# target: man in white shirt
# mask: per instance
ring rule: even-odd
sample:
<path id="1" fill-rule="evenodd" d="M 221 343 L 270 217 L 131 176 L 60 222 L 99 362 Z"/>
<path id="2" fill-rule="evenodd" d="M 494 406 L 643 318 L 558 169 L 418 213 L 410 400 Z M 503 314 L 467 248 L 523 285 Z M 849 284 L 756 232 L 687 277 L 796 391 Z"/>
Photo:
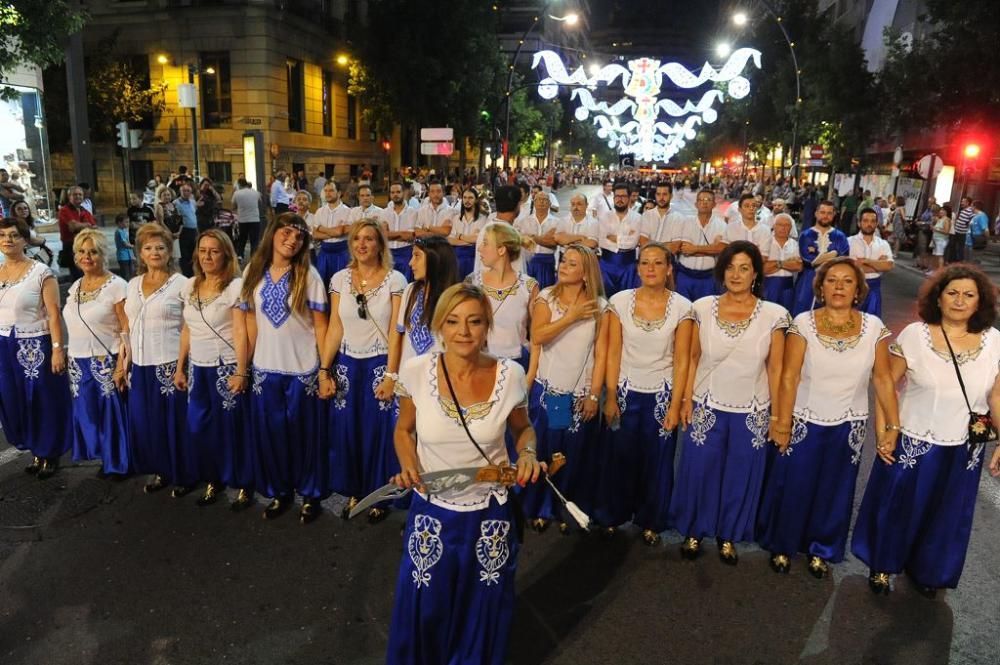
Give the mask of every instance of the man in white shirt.
<path id="1" fill-rule="evenodd" d="M 374 197 L 371 186 L 362 184 L 358 188 L 358 194 L 359 206 L 351 210 L 349 220 L 352 224 L 363 219 L 370 218 L 380 218 L 382 209 L 373 204 Z"/>
<path id="2" fill-rule="evenodd" d="M 322 191 L 326 184 L 327 180 L 323 172 L 318 172 L 316 177 L 313 182 L 313 189 L 315 193 L 317 200 L 322 200 Z"/>
<path id="3" fill-rule="evenodd" d="M 428 188 L 428 201 L 418 209 L 415 225 L 415 232 L 417 239 L 433 235 L 440 235 L 446 237 L 450 234 L 453 220 L 457 215 L 457 211 L 445 202 L 443 185 L 437 180 L 431 182 Z"/>
<path id="4" fill-rule="evenodd" d="M 791 312 L 795 298 L 794 275 L 802 271 L 803 265 L 799 252 L 798 242 L 791 238 L 791 232 L 794 227 L 791 216 L 783 212 L 774 217 L 773 226 L 773 235 L 767 252 L 764 256 L 764 299 L 781 305 Z"/>
<path id="5" fill-rule="evenodd" d="M 588 209 L 591 215 L 599 219 L 603 213 L 614 211 L 613 196 L 613 182 L 609 179 L 605 179 L 602 185 L 602 191 L 596 194 L 591 198 Z"/>
<path id="6" fill-rule="evenodd" d="M 389 196 L 389 204 L 381 213 L 383 228 L 387 235 L 389 247 L 393 258 L 394 269 L 405 275 L 408 281 L 412 281 L 412 271 L 409 264 L 412 257 L 412 243 L 414 239 L 414 227 L 416 220 L 416 210 L 407 205 L 404 192 L 408 190 L 408 186 L 401 182 L 395 182 L 390 185 Z"/>
<path id="7" fill-rule="evenodd" d="M 737 203 L 741 219 L 735 222 L 730 222 L 727 226 L 725 241 L 729 243 L 739 240 L 749 241 L 756 245 L 764 256 L 768 250 L 771 238 L 771 228 L 756 221 L 757 205 L 754 195 L 749 194 L 742 194 Z"/>
<path id="8" fill-rule="evenodd" d="M 557 228 L 560 220 L 549 212 L 550 204 L 548 194 L 540 189 L 534 194 L 533 213 L 515 220 L 514 227 L 524 236 L 530 237 L 537 245 L 527 263 L 527 273 L 537 281 L 541 290 L 555 283 L 555 266 L 554 255 L 558 244 L 556 238 Z"/>
<path id="9" fill-rule="evenodd" d="M 600 262 L 605 289 L 605 296 L 609 298 L 620 291 L 637 287 L 639 282 L 636 266 L 636 249 L 639 243 L 642 220 L 640 216 L 629 208 L 630 196 L 630 187 L 625 183 L 619 183 L 613 186 L 613 200 L 614 210 L 605 212 L 598 217 L 600 225 L 599 246 L 601 251 Z"/>
<path id="10" fill-rule="evenodd" d="M 653 242 L 667 243 L 673 231 L 670 226 L 679 224 L 683 217 L 675 211 L 671 211 L 671 204 L 674 190 L 669 182 L 661 182 L 656 185 L 655 192 L 655 199 L 656 207 L 641 213 L 642 223 L 640 230 L 640 246 Z"/>
<path id="11" fill-rule="evenodd" d="M 600 229 L 598 221 L 588 213 L 588 201 L 582 194 L 576 194 L 570 200 L 570 215 L 560 221 L 557 226 L 555 238 L 558 245 L 556 256 L 556 264 L 560 263 L 562 251 L 564 247 L 571 244 L 583 244 L 596 252 L 598 248 L 598 240 L 600 233 Z"/>
<path id="12" fill-rule="evenodd" d="M 693 216 L 679 216 L 679 221 L 666 224 L 669 231 L 663 239 L 675 257 L 674 274 L 676 291 L 693 302 L 702 297 L 720 294 L 721 288 L 714 278 L 714 270 L 717 255 L 723 251 L 727 243 L 725 239 L 727 228 L 725 220 L 714 213 L 716 195 L 709 189 L 703 189 L 696 195 L 695 204 L 697 214 Z"/>
<path id="13" fill-rule="evenodd" d="M 863 208 L 859 213 L 859 233 L 848 238 L 849 255 L 864 272 L 869 291 L 865 300 L 858 307 L 861 311 L 881 317 L 881 275 L 894 267 L 894 258 L 890 244 L 875 233 L 878 227 L 878 215 L 873 208 Z"/>
<path id="14" fill-rule="evenodd" d="M 773 214 L 771 210 L 764 205 L 763 199 L 763 195 L 755 195 L 756 211 L 755 216 L 758 222 L 763 224 L 768 227 L 771 228 L 773 221 Z"/>
<path id="15" fill-rule="evenodd" d="M 270 200 L 270 204 L 276 216 L 289 210 L 290 199 L 285 187 L 285 180 L 287 175 L 285 171 L 280 170 L 276 173 L 269 190 Z"/>
<path id="16" fill-rule="evenodd" d="M 312 234 L 314 240 L 320 241 L 320 247 L 316 259 L 316 267 L 323 279 L 324 285 L 328 286 L 332 275 L 346 267 L 350 257 L 346 240 L 350 230 L 350 208 L 342 203 L 336 181 L 330 180 L 323 188 L 324 205 L 320 206 L 310 220 Z"/>

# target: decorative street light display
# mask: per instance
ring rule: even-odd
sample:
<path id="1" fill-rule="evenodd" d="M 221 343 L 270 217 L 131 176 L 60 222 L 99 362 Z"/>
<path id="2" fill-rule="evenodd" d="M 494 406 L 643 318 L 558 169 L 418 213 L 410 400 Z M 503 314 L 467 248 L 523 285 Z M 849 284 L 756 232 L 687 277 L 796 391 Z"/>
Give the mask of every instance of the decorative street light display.
<path id="1" fill-rule="evenodd" d="M 645 57 L 629 61 L 627 68 L 619 64 L 611 64 L 586 72 L 582 66 L 570 73 L 566 69 L 559 55 L 553 51 L 536 52 L 532 65 L 533 69 L 544 63 L 547 74 L 537 85 L 538 94 L 544 99 L 554 99 L 558 94 L 559 86 L 573 86 L 570 98 L 579 102 L 574 116 L 581 121 L 592 117 L 599 137 L 607 140 L 608 146 L 624 154 L 633 154 L 641 161 L 668 161 L 696 136 L 698 126 L 714 122 L 719 114 L 713 107 L 716 101 L 723 101 L 726 96 L 740 100 L 750 93 L 750 83 L 742 74 L 750 60 L 759 69 L 761 65 L 761 53 L 755 49 L 741 48 L 731 53 L 726 63 L 718 71 L 706 62 L 697 75 L 678 63 L 661 64 L 660 60 Z M 665 78 L 679 89 L 692 90 L 708 84 L 726 83 L 726 92 L 716 88 L 706 91 L 695 104 L 689 99 L 680 104 L 670 99 L 658 99 Z M 621 77 L 624 97 L 611 104 L 595 100 L 592 92 L 602 85 L 610 88 Z M 659 120 L 661 112 L 676 119 L 672 124 Z"/>

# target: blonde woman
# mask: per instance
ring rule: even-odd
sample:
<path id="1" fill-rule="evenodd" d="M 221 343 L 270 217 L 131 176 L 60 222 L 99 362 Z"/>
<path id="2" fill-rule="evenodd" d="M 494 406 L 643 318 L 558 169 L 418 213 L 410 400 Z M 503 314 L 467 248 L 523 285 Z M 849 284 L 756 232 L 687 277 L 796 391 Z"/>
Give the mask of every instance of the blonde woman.
<path id="1" fill-rule="evenodd" d="M 246 392 L 249 385 L 248 348 L 244 310 L 240 309 L 242 284 L 235 250 L 229 236 L 221 229 L 211 229 L 202 233 L 197 241 L 193 275 L 182 288 L 184 322 L 174 383 L 177 388 L 188 393 L 186 441 L 197 450 L 198 481 L 207 482 L 205 493 L 196 501 L 200 507 L 215 503 L 219 493 L 226 485 L 241 488 L 238 497 L 231 507 L 238 510 L 250 506 L 254 481 L 252 447 L 249 441 L 249 399 Z"/>
<path id="2" fill-rule="evenodd" d="M 173 192 L 168 186 L 158 190 L 154 214 L 155 221 L 168 230 L 172 236 L 171 251 L 172 257 L 176 260 L 180 260 L 180 233 L 183 223 L 182 217 L 175 207 Z"/>
<path id="3" fill-rule="evenodd" d="M 285 213 L 278 216 L 268 227 L 244 274 L 241 298 L 246 317 L 247 335 L 253 359 L 251 407 L 257 472 L 256 490 L 271 499 L 263 514 L 265 519 L 277 518 L 291 507 L 296 491 L 304 498 L 299 518 L 303 524 L 312 522 L 320 513 L 320 499 L 328 494 L 329 447 L 318 393 L 319 351 L 323 345 L 328 326 L 326 292 L 318 272 L 311 266 L 309 253 L 310 231 L 302 217 L 293 213 Z"/>
<path id="4" fill-rule="evenodd" d="M 128 352 L 128 320 L 124 309 L 128 283 L 107 269 L 107 250 L 102 233 L 95 229 L 84 229 L 73 239 L 74 262 L 84 275 L 70 286 L 63 313 L 69 337 L 68 360 L 73 417 L 73 459 L 77 461 L 100 459 L 101 465 L 100 474 L 127 474 L 131 470 L 126 403 L 116 388 L 124 388 L 124 373 L 118 369 L 120 355 Z"/>
<path id="5" fill-rule="evenodd" d="M 321 358 L 320 399 L 333 399 L 328 422 L 331 444 L 331 489 L 349 498 L 347 510 L 353 508 L 357 501 L 383 485 L 388 477 L 399 471 L 392 443 L 392 434 L 394 426 L 393 377 L 387 376 L 387 363 L 390 350 L 402 342 L 400 335 L 389 335 L 392 323 L 397 320 L 406 280 L 402 274 L 392 269 L 392 258 L 384 231 L 377 219 L 364 219 L 354 224 L 348 238 L 351 259 L 347 268 L 334 274 L 329 285 L 331 297 L 331 315 Z M 369 522 L 378 523 L 388 514 L 386 506 L 373 506 L 368 513 Z"/>
<path id="6" fill-rule="evenodd" d="M 176 264 L 171 256 L 172 234 L 160 224 L 146 224 L 138 230 L 135 243 L 138 250 L 138 275 L 130 281 L 126 293 L 125 310 L 128 320 L 130 352 L 119 357 L 121 369 L 129 374 L 128 407 L 129 435 L 134 471 L 153 475 L 143 489 L 149 494 L 174 483 L 172 495 L 176 498 L 188 493 L 197 478 L 196 460 L 183 450 L 185 435 L 186 394 L 176 389 L 173 380 L 176 369 L 183 323 L 181 292 L 187 280 L 176 271 Z"/>

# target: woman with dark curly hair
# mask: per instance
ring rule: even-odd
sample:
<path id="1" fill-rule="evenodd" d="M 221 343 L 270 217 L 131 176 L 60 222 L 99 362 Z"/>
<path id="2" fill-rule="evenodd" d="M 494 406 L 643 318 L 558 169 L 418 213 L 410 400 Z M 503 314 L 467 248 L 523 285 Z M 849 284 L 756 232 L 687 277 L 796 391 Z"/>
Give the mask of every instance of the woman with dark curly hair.
<path id="1" fill-rule="evenodd" d="M 900 423 L 892 423 L 877 404 L 876 425 L 878 433 L 900 428 L 900 439 L 894 461 L 876 460 L 860 508 L 852 543 L 852 552 L 871 568 L 869 583 L 873 593 L 890 593 L 890 574 L 906 571 L 921 593 L 932 598 L 938 588 L 956 588 L 961 574 L 969 542 L 985 444 L 969 442 L 970 413 L 1000 415 L 1000 333 L 991 327 L 997 315 L 996 289 L 987 276 L 975 267 L 957 263 L 937 272 L 922 288 L 918 303 L 919 321 L 906 326 L 891 349 L 891 369 L 894 382 L 906 377 L 900 396 Z M 1000 475 L 1000 452 L 994 450 L 989 469 L 994 476 Z"/>

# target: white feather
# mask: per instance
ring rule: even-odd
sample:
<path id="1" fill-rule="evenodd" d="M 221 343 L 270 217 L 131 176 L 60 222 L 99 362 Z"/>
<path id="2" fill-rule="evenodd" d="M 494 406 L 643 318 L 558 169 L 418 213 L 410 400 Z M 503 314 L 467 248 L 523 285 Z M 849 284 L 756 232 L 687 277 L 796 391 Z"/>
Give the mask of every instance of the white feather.
<path id="1" fill-rule="evenodd" d="M 576 504 L 571 501 L 565 503 L 565 507 L 570 514 L 583 530 L 589 530 L 590 522 L 589 516 L 580 509 Z"/>

